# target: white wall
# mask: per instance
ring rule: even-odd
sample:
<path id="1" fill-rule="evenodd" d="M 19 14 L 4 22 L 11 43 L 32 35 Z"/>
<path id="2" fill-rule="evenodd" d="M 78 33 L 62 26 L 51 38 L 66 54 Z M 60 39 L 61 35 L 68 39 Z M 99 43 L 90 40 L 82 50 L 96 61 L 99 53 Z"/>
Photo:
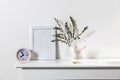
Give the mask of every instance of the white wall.
<path id="1" fill-rule="evenodd" d="M 57 17 L 64 20 L 65 19 L 69 16 L 71 15 L 72 16 L 77 20 L 78 26 L 82 26 L 89 25 L 89 29 L 92 30 L 96 30 L 96 33 L 89 38 L 88 43 L 89 44 L 96 48 L 96 49 L 100 51 L 100 57 L 103 58 L 107 57 L 110 58 L 120 58 L 120 35 L 119 37 L 120 31 L 120 0 L 0 0 L 0 55 L 1 53 L 0 60 L 0 80 L 17 80 L 15 76 L 16 76 L 17 73 L 15 68 L 13 65 L 15 61 L 15 54 L 17 50 L 18 49 L 24 47 L 29 48 L 29 27 L 37 25 L 55 25 L 54 19 L 52 18 Z"/>

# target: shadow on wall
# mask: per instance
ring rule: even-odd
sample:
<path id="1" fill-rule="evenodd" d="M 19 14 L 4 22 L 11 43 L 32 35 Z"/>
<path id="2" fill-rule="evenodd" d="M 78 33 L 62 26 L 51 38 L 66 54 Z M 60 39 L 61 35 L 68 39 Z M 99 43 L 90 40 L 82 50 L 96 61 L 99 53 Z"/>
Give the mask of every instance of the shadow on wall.
<path id="1" fill-rule="evenodd" d="M 56 44 L 56 59 L 60 59 L 61 58 L 60 55 L 59 43 L 56 41 L 55 46 Z"/>
<path id="2" fill-rule="evenodd" d="M 2 80 L 2 76 L 1 71 L 0 69 L 0 80 Z"/>
<path id="3" fill-rule="evenodd" d="M 30 49 L 31 53 L 31 57 L 32 55 L 31 60 L 38 60 L 38 56 L 39 57 L 37 53 L 31 50 Z"/>
<path id="4" fill-rule="evenodd" d="M 95 49 L 89 49 L 89 47 L 86 48 L 88 49 L 83 50 L 81 54 L 80 55 L 80 59 L 99 59 L 99 53 L 101 53 L 97 50 Z M 67 48 L 63 46 L 64 47 L 60 47 L 61 45 L 57 43 L 56 44 L 56 59 L 60 59 L 64 60 L 65 58 L 65 54 L 64 56 L 65 52 L 64 50 L 67 50 L 63 48 Z M 61 48 L 63 49 L 60 49 Z M 61 51 L 62 50 L 64 51 Z"/>

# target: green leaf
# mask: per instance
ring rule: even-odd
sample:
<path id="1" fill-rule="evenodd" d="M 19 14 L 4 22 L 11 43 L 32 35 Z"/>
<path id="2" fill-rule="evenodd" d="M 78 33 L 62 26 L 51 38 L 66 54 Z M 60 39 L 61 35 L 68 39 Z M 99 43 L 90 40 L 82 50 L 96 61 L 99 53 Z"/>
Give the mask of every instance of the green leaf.
<path id="1" fill-rule="evenodd" d="M 54 35 L 52 36 L 60 35 L 64 35 L 59 33 Z"/>
<path id="2" fill-rule="evenodd" d="M 58 20 L 61 25 L 63 26 L 64 25 L 62 21 L 60 20 Z"/>
<path id="3" fill-rule="evenodd" d="M 70 30 L 68 26 L 68 22 L 65 22 L 65 29 L 67 33 L 69 30 Z"/>
<path id="4" fill-rule="evenodd" d="M 57 22 L 58 26 L 61 26 L 59 22 L 56 18 L 53 19 Z"/>
<path id="5" fill-rule="evenodd" d="M 58 35 L 56 35 L 57 39 L 59 38 L 62 39 L 66 39 L 62 36 Z"/>
<path id="6" fill-rule="evenodd" d="M 57 40 L 53 40 L 50 42 L 55 42 Z"/>
<path id="7" fill-rule="evenodd" d="M 59 27 L 55 27 L 52 29 L 60 30 L 60 28 Z"/>
<path id="8" fill-rule="evenodd" d="M 61 30 L 59 31 L 63 32 L 62 26 L 64 26 L 62 22 L 62 21 L 59 20 L 55 18 L 53 19 L 58 23 L 56 24 L 60 27 L 56 27 L 59 29 L 56 30 Z"/>
<path id="9" fill-rule="evenodd" d="M 88 26 L 84 27 L 84 28 L 81 33 L 77 35 L 74 39 L 80 37 L 88 28 Z"/>
<path id="10" fill-rule="evenodd" d="M 63 40 L 59 39 L 58 41 L 60 41 L 67 44 L 67 42 Z"/>
<path id="11" fill-rule="evenodd" d="M 80 39 L 79 35 L 77 38 Z"/>
<path id="12" fill-rule="evenodd" d="M 82 31 L 83 34 L 88 28 L 88 26 L 84 27 L 84 29 Z"/>
<path id="13" fill-rule="evenodd" d="M 74 18 L 70 16 L 70 19 L 72 23 L 73 27 L 76 27 L 76 21 L 73 19 Z"/>
<path id="14" fill-rule="evenodd" d="M 72 36 L 74 39 L 75 35 L 75 32 L 77 28 L 77 26 L 76 22 L 73 18 L 73 17 L 70 16 L 71 24 L 72 22 L 73 30 Z"/>
<path id="15" fill-rule="evenodd" d="M 67 42 L 61 39 L 56 39 L 51 41 L 52 42 L 59 41 L 64 43 L 67 44 L 69 44 Z"/>

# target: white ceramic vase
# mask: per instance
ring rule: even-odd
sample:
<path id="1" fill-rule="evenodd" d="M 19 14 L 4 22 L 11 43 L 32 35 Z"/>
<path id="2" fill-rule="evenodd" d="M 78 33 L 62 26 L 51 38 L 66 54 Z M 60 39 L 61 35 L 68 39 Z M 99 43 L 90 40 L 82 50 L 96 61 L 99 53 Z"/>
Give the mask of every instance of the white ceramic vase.
<path id="1" fill-rule="evenodd" d="M 66 47 L 64 54 L 64 59 L 68 61 L 73 61 L 75 56 L 74 51 L 74 47 Z"/>

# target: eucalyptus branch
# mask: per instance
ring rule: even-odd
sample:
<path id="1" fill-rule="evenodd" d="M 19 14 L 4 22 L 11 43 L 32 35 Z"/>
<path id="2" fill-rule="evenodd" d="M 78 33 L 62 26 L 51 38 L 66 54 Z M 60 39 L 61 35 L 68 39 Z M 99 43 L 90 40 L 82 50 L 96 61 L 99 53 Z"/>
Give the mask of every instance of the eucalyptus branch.
<path id="1" fill-rule="evenodd" d="M 52 40 L 51 42 L 60 41 L 66 44 L 69 44 L 65 41 L 60 39 L 54 39 L 56 40 Z"/>
<path id="2" fill-rule="evenodd" d="M 64 23 L 58 19 L 56 18 L 53 19 L 56 21 L 57 25 L 57 27 L 53 28 L 57 31 L 55 35 L 52 35 L 57 39 L 53 40 L 52 41 L 52 42 L 59 41 L 64 43 L 68 45 L 68 46 L 72 46 L 71 45 L 74 40 L 81 39 L 81 35 L 83 35 L 83 34 L 88 28 L 88 26 L 84 27 L 84 28 L 81 32 L 80 34 L 79 31 L 80 30 L 78 30 L 76 22 L 73 18 L 73 17 L 70 16 L 69 19 L 70 17 L 70 22 L 68 21 Z"/>
<path id="3" fill-rule="evenodd" d="M 74 34 L 75 36 L 75 31 L 77 27 L 76 21 L 70 16 L 70 18 L 73 28 L 73 38 L 75 37 Z"/>
<path id="4" fill-rule="evenodd" d="M 58 26 L 62 26 L 61 25 L 58 20 L 59 19 L 54 18 L 55 21 L 57 22 Z"/>
<path id="5" fill-rule="evenodd" d="M 56 24 L 60 27 L 56 27 L 62 32 L 63 32 L 62 27 L 64 24 L 59 20 L 55 18 L 53 19 L 58 23 Z"/>
<path id="6" fill-rule="evenodd" d="M 76 36 L 75 39 L 80 38 L 80 37 L 88 28 L 88 26 L 84 27 L 84 28 L 81 33 Z"/>

